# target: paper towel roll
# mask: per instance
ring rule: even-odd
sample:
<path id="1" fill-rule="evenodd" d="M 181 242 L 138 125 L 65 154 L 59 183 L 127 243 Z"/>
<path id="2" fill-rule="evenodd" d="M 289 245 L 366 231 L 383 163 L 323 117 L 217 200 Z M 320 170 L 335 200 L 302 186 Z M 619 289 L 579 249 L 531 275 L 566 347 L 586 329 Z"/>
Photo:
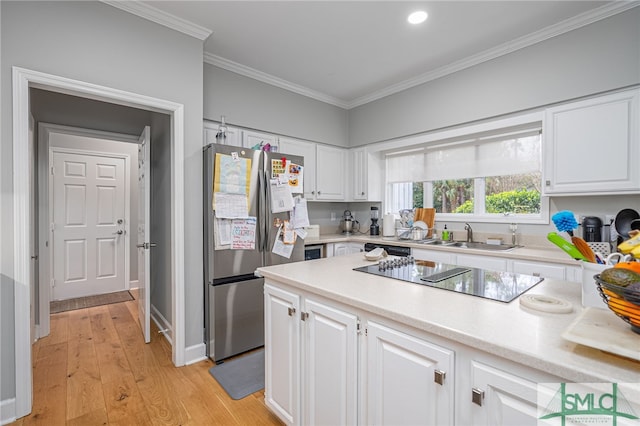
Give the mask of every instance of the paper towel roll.
<path id="1" fill-rule="evenodd" d="M 383 220 L 383 236 L 388 236 L 386 237 L 394 236 L 395 234 L 395 218 L 393 214 L 389 213 L 388 213 L 384 215 Z"/>

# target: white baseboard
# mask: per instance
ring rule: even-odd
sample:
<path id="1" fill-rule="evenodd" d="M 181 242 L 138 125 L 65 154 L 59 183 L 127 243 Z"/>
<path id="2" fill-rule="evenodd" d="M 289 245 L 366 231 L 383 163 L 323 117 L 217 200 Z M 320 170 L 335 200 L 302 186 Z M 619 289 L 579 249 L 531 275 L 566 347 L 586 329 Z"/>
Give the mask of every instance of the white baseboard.
<path id="1" fill-rule="evenodd" d="M 193 364 L 207 359 L 206 354 L 206 345 L 203 343 L 191 346 L 185 348 L 185 365 Z"/>
<path id="2" fill-rule="evenodd" d="M 15 404 L 15 398 L 11 398 L 4 400 L 0 401 L 0 424 L 3 425 L 16 421 Z"/>
<path id="3" fill-rule="evenodd" d="M 154 305 L 151 305 L 150 319 L 154 321 L 161 333 L 167 340 L 173 346 L 173 331 L 171 323 L 166 319 Z"/>
<path id="4" fill-rule="evenodd" d="M 139 280 L 130 280 L 129 285 L 129 290 L 137 290 L 139 287 Z"/>

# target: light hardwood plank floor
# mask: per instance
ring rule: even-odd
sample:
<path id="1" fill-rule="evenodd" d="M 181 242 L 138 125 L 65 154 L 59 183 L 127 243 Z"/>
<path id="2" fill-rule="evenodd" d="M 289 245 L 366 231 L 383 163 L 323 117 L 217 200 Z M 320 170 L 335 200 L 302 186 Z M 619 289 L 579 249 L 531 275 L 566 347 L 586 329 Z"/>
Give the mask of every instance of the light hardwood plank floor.
<path id="1" fill-rule="evenodd" d="M 208 371 L 214 364 L 209 360 L 178 368 L 171 363 L 171 347 L 152 321 L 152 341 L 148 344 L 144 343 L 137 318 L 137 301 L 131 301 L 65 312 L 51 315 L 51 334 L 33 344 L 33 409 L 31 414 L 11 424 L 16 426 L 37 425 L 80 425 L 84 426 L 101 425 L 282 425 L 279 419 L 269 412 L 264 403 L 264 391 L 257 392 L 241 400 L 232 400 Z"/>

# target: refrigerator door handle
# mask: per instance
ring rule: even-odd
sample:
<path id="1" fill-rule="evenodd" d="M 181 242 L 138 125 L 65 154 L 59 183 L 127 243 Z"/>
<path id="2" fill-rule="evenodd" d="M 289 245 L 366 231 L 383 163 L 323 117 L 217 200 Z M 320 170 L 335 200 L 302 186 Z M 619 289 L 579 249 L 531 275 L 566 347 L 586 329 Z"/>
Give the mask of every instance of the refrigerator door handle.
<path id="1" fill-rule="evenodd" d="M 266 196 L 268 188 L 266 178 L 266 174 L 263 170 L 259 170 L 258 177 L 259 175 L 259 188 L 260 186 L 258 205 L 258 251 L 265 252 L 267 244 L 268 230 L 267 218 L 265 214 L 267 201 Z"/>

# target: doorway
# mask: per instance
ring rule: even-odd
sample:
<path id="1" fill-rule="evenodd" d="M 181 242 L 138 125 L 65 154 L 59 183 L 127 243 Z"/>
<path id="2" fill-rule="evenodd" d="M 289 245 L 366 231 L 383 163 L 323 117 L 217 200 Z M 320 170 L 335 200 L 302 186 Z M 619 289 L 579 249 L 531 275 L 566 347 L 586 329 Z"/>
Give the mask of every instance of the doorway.
<path id="1" fill-rule="evenodd" d="M 38 279 L 33 280 L 37 290 L 37 316 L 36 339 L 50 334 L 49 302 L 91 295 L 109 293 L 138 287 L 137 254 L 135 235 L 138 224 L 137 162 L 139 136 L 39 122 L 37 127 L 38 213 Z M 37 104 L 42 103 L 42 95 L 32 96 L 36 116 L 42 115 Z"/>
<path id="2" fill-rule="evenodd" d="M 30 131 L 30 112 L 29 89 L 33 87 L 119 105 L 123 105 L 164 114 L 171 118 L 169 130 L 171 162 L 171 228 L 172 246 L 170 263 L 171 271 L 171 307 L 173 315 L 171 319 L 173 331 L 172 360 L 175 366 L 184 366 L 185 347 L 184 332 L 184 190 L 184 105 L 94 84 L 47 74 L 13 66 L 13 152 L 14 282 L 14 297 L 15 303 L 14 316 L 16 384 L 15 417 L 21 417 L 31 412 L 32 400 L 31 341 L 30 337 L 31 321 L 30 317 L 32 288 L 31 281 L 32 252 L 30 219 L 33 207 L 30 201 L 29 149 Z"/>

